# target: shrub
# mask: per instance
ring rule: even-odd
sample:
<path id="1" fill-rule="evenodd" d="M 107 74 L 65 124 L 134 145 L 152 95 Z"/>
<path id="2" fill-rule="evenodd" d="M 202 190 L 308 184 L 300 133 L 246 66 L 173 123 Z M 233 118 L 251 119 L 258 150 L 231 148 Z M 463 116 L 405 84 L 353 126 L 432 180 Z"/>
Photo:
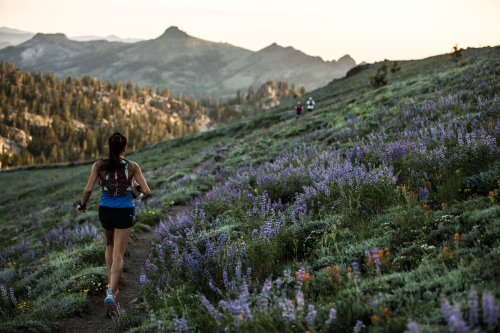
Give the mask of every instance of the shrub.
<path id="1" fill-rule="evenodd" d="M 151 226 L 157 225 L 163 215 L 160 212 L 155 209 L 151 209 L 144 212 L 137 214 L 137 221 L 143 224 Z"/>
<path id="2" fill-rule="evenodd" d="M 498 187 L 498 182 L 500 179 L 500 162 L 498 161 L 488 165 L 489 167 L 484 171 L 465 177 L 463 183 L 465 188 L 470 190 L 472 193 L 476 193 L 482 195 L 486 195 L 492 190 Z"/>
<path id="3" fill-rule="evenodd" d="M 393 64 L 390 71 L 391 71 L 392 74 L 394 74 L 400 71 L 401 69 L 401 68 L 398 64 L 397 62 L 393 62 Z"/>
<path id="4" fill-rule="evenodd" d="M 0 327 L 0 332 L 5 333 L 49 333 L 53 331 L 44 323 L 39 321 L 33 320 L 23 320 L 17 319 L 10 321 L 4 322 Z"/>
<path id="5" fill-rule="evenodd" d="M 370 85 L 374 88 L 378 88 L 387 85 L 388 81 L 387 82 L 388 67 L 385 61 L 378 68 L 375 75 L 371 77 L 370 78 Z"/>
<path id="6" fill-rule="evenodd" d="M 84 247 L 84 249 L 78 252 L 78 266 L 101 266 L 105 265 L 105 249 L 103 245 L 95 242 L 89 245 Z"/>
<path id="7" fill-rule="evenodd" d="M 457 44 L 453 46 L 452 51 L 453 51 L 451 55 L 452 62 L 457 63 L 461 60 L 462 56 L 462 53 L 463 49 L 458 47 L 458 44 Z"/>
<path id="8" fill-rule="evenodd" d="M 107 277 L 99 274 L 87 274 L 85 275 L 81 275 L 78 277 L 74 278 L 70 285 L 64 288 L 67 293 L 79 293 L 93 295 L 101 295 L 105 291 L 105 287 L 107 283 Z"/>

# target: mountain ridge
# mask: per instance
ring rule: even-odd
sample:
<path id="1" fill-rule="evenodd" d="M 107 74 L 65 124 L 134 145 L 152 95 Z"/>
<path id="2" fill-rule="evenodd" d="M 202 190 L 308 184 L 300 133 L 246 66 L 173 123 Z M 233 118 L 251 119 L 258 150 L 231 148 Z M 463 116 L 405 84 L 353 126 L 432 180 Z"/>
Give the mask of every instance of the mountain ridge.
<path id="1" fill-rule="evenodd" d="M 93 75 L 101 80 L 124 81 L 132 80 L 143 86 L 150 84 L 155 88 L 168 88 L 184 94 L 191 94 L 199 98 L 211 96 L 216 98 L 233 96 L 239 90 L 246 91 L 250 86 L 257 87 L 268 80 L 285 80 L 298 86 L 304 86 L 309 90 L 315 89 L 345 75 L 349 69 L 357 65 L 350 56 L 343 61 L 325 61 L 321 58 L 310 56 L 290 46 L 284 47 L 274 43 L 258 51 L 253 51 L 226 43 L 213 42 L 194 37 L 175 26 L 171 26 L 155 39 L 140 41 L 135 43 L 111 42 L 103 40 L 85 41 L 73 41 L 64 34 L 37 34 L 31 39 L 23 43 L 0 50 L 0 59 L 14 63 L 21 69 L 54 72 L 59 76 L 74 76 Z"/>

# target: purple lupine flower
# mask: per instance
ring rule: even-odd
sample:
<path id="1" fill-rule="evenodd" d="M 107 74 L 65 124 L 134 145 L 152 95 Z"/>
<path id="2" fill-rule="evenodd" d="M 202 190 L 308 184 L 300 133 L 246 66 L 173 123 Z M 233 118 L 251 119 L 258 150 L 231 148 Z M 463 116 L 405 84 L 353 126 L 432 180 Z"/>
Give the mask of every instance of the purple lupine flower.
<path id="1" fill-rule="evenodd" d="M 18 305 L 17 304 L 17 300 L 14 293 L 12 286 L 9 290 L 10 298 L 11 301 L 14 306 Z"/>
<path id="2" fill-rule="evenodd" d="M 143 285 L 147 284 L 148 280 L 145 273 L 143 272 L 140 276 L 139 280 L 141 284 L 141 286 L 145 286 Z"/>
<path id="3" fill-rule="evenodd" d="M 55 299 L 51 298 L 49 304 L 49 309 L 50 311 L 53 307 L 53 304 L 54 300 Z"/>
<path id="4" fill-rule="evenodd" d="M 26 286 L 28 297 L 29 299 L 31 297 L 31 293 L 32 289 L 30 286 Z"/>
<path id="5" fill-rule="evenodd" d="M 495 305 L 495 301 L 493 295 L 489 293 L 484 293 L 482 298 L 483 310 L 483 322 L 489 325 L 490 326 L 494 327 L 498 326 L 499 308 L 499 307 Z"/>
<path id="6" fill-rule="evenodd" d="M 189 330 L 188 323 L 187 325 L 187 320 L 183 317 L 179 319 L 177 317 L 173 318 L 175 332 L 188 332 Z"/>
<path id="7" fill-rule="evenodd" d="M 280 301 L 278 305 L 282 311 L 281 315 L 284 320 L 288 322 L 292 322 L 296 320 L 296 312 L 295 307 L 292 301 L 290 300 L 285 300 L 284 302 Z"/>
<path id="8" fill-rule="evenodd" d="M 256 240 L 257 235 L 258 231 L 257 229 L 253 229 L 252 234 L 252 240 Z"/>
<path id="9" fill-rule="evenodd" d="M 361 330 L 363 326 L 363 322 L 359 320 L 356 323 L 356 324 L 353 330 L 354 333 L 359 333 Z"/>
<path id="10" fill-rule="evenodd" d="M 222 293 L 220 289 L 214 285 L 213 281 L 209 281 L 209 285 L 210 289 L 217 293 L 217 294 L 222 296 Z"/>
<path id="11" fill-rule="evenodd" d="M 451 331 L 451 332 L 462 333 L 468 333 L 468 328 L 466 323 L 462 319 L 460 313 L 460 309 L 458 305 L 455 305 L 455 310 L 454 308 L 453 314 L 450 318 L 449 326 Z"/>
<path id="12" fill-rule="evenodd" d="M 5 300 L 3 301 L 8 301 L 9 299 L 7 291 L 2 283 L 1 285 L 0 283 L 0 288 L 2 296 L 2 298 Z"/>
<path id="13" fill-rule="evenodd" d="M 369 253 L 369 257 L 374 258 L 374 262 L 376 269 L 377 276 L 381 277 L 381 268 L 380 270 L 381 263 L 378 249 L 376 247 Z"/>
<path id="14" fill-rule="evenodd" d="M 214 318 L 217 321 L 221 319 L 224 319 L 225 317 L 224 315 L 215 309 L 210 302 L 204 295 L 201 295 L 200 297 L 203 305 L 207 310 Z"/>
<path id="15" fill-rule="evenodd" d="M 443 300 L 441 303 L 441 310 L 443 314 L 443 317 L 448 324 L 448 326 L 450 322 L 450 318 L 451 318 L 453 314 L 450 303 L 449 302 L 447 299 L 443 299 Z"/>
<path id="16" fill-rule="evenodd" d="M 424 202 L 427 201 L 429 195 L 429 191 L 426 186 L 425 188 L 420 187 L 419 192 L 419 199 Z"/>
<path id="17" fill-rule="evenodd" d="M 329 312 L 329 318 L 326 320 L 325 325 L 328 327 L 336 318 L 336 310 L 333 308 L 331 308 Z"/>
<path id="18" fill-rule="evenodd" d="M 242 265 L 241 260 L 238 260 L 237 267 L 236 265 L 235 272 L 235 276 L 237 281 L 239 281 L 241 279 Z"/>
<path id="19" fill-rule="evenodd" d="M 268 297 L 271 286 L 272 280 L 268 278 L 264 283 L 260 296 L 261 298 L 259 304 L 260 302 L 260 308 L 261 312 L 266 312 L 268 307 Z"/>
<path id="20" fill-rule="evenodd" d="M 468 321 L 469 325 L 474 326 L 478 323 L 479 319 L 478 314 L 478 295 L 476 291 L 475 290 L 471 290 L 468 297 L 469 308 Z"/>
<path id="21" fill-rule="evenodd" d="M 308 327 L 312 329 L 314 325 L 314 321 L 316 317 L 317 313 L 316 309 L 315 311 L 315 307 L 313 304 L 309 304 L 308 307 L 308 313 L 305 319 L 308 326 Z"/>
<path id="22" fill-rule="evenodd" d="M 278 289 L 280 289 L 280 288 L 283 283 L 283 282 L 279 277 L 275 282 Z"/>
<path id="23" fill-rule="evenodd" d="M 417 323 L 414 321 L 412 321 L 407 324 L 407 327 L 410 333 L 420 333 L 419 327 Z"/>
<path id="24" fill-rule="evenodd" d="M 448 300 L 444 298 L 441 304 L 441 309 L 443 313 L 443 316 L 448 326 L 452 332 L 460 333 L 464 333 L 468 332 L 468 328 L 465 322 L 461 317 L 460 308 L 458 304 L 452 308 Z"/>
<path id="25" fill-rule="evenodd" d="M 296 299 L 297 309 L 300 311 L 304 309 L 305 303 L 305 297 L 301 289 L 298 289 L 296 293 Z"/>
<path id="26" fill-rule="evenodd" d="M 353 262 L 351 265 L 351 266 L 353 270 L 353 278 L 355 282 L 358 281 L 360 276 L 359 265 L 357 262 Z"/>
<path id="27" fill-rule="evenodd" d="M 158 294 L 159 297 L 162 296 L 162 292 L 158 284 L 156 287 L 157 296 Z"/>

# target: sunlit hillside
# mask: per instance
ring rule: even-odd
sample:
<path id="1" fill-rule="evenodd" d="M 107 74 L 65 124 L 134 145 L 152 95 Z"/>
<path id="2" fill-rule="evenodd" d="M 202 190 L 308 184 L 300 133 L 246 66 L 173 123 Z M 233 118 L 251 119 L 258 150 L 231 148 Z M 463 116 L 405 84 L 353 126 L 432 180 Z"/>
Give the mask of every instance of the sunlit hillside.
<path id="1" fill-rule="evenodd" d="M 133 277 L 141 291 L 133 312 L 124 314 L 116 328 L 125 332 L 406 332 L 495 332 L 499 331 L 500 272 L 500 198 L 498 192 L 500 185 L 500 47 L 463 50 L 456 55 L 446 54 L 421 60 L 378 63 L 360 68 L 322 88 L 300 97 L 302 104 L 311 96 L 316 102 L 315 110 L 295 119 L 295 99 L 223 127 L 164 142 L 126 157 L 139 162 L 153 191 L 149 197 L 137 202 L 137 218 L 133 233 L 154 232 L 155 238 L 150 257 L 144 264 L 142 274 Z M 0 173 L 4 196 L 0 196 L 1 331 L 50 331 L 59 320 L 89 311 L 91 294 L 102 295 L 102 290 L 86 292 L 80 286 L 106 282 L 103 237 L 97 215 L 98 189 L 92 194 L 87 215 L 78 215 L 71 206 L 78 201 L 91 169 L 91 163 L 68 166 L 47 166 Z M 186 206 L 186 211 L 173 219 L 163 219 L 172 206 Z"/>
<path id="2" fill-rule="evenodd" d="M 151 85 L 142 88 L 129 79 L 126 83 L 121 82 L 101 81 L 92 76 L 58 78 L 54 73 L 30 72 L 22 71 L 13 64 L 0 61 L 0 169 L 22 166 L 74 162 L 79 162 L 103 156 L 107 151 L 106 145 L 109 134 L 117 129 L 129 136 L 128 151 L 134 151 L 170 139 L 220 126 L 258 112 L 305 93 L 305 87 L 297 87 L 292 83 L 268 80 L 255 89 L 251 85 L 246 92 L 235 91 L 234 98 L 214 100 L 208 97 L 198 100 L 192 96 L 180 95 L 167 88 L 154 91 Z"/>

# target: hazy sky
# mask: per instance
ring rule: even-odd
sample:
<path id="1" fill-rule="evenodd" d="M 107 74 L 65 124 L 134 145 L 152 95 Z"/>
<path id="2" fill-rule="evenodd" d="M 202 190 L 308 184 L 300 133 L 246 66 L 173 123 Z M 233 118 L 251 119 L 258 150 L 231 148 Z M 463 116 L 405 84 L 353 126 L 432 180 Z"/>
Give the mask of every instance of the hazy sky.
<path id="1" fill-rule="evenodd" d="M 104 36 L 113 34 L 125 38 L 153 39 L 162 34 L 167 27 L 175 25 L 192 36 L 216 42 L 225 42 L 255 51 L 263 48 L 274 42 L 284 46 L 291 46 L 313 56 L 320 56 L 325 60 L 337 59 L 349 53 L 358 63 L 362 61 L 373 62 L 386 58 L 391 60 L 414 59 L 450 52 L 453 45 L 458 43 L 461 48 L 500 45 L 500 0 L 286 0 L 255 0 L 249 1 L 227 0 L 139 0 L 0 0 L 0 26 L 35 32 L 53 33 L 61 32 L 69 36 L 95 35 Z"/>

